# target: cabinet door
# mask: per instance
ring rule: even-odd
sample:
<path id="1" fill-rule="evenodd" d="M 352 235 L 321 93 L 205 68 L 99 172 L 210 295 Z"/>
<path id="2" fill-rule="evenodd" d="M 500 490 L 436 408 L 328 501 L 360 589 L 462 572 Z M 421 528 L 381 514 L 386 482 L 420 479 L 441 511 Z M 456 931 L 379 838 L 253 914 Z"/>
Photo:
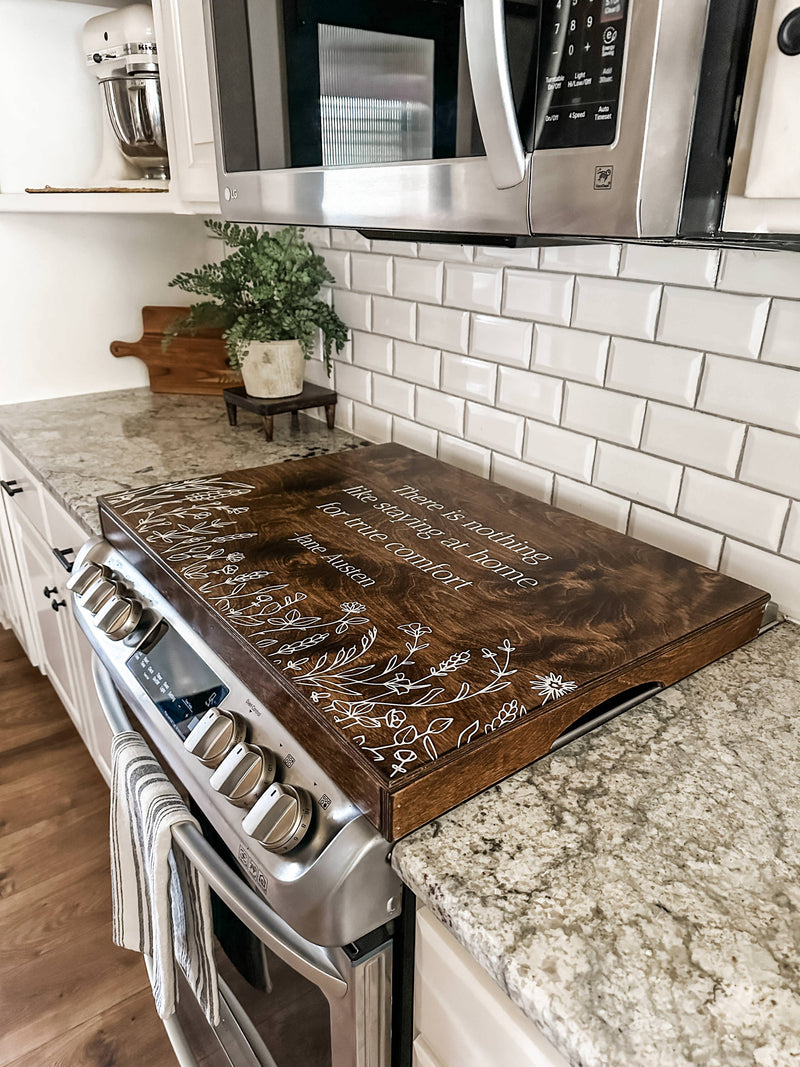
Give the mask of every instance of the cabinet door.
<path id="1" fill-rule="evenodd" d="M 162 77 L 162 90 L 171 120 L 169 143 L 171 176 L 183 201 L 198 212 L 219 212 L 219 207 L 210 88 L 202 5 L 201 0 L 156 0 L 153 5 Z"/>

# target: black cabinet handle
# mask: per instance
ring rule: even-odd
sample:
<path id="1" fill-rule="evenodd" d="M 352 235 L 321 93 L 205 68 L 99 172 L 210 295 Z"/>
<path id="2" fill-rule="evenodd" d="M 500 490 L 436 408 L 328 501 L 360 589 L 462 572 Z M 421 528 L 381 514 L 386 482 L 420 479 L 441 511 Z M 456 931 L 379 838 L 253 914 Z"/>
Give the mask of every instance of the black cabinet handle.
<path id="1" fill-rule="evenodd" d="M 780 51 L 787 56 L 795 56 L 800 55 L 800 8 L 796 8 L 783 19 L 778 31 L 777 41 Z"/>
<path id="2" fill-rule="evenodd" d="M 43 590 L 43 596 L 47 599 L 54 595 L 57 595 L 58 591 L 57 587 L 48 588 L 46 585 Z"/>
<path id="3" fill-rule="evenodd" d="M 70 554 L 74 555 L 75 551 L 73 548 L 70 547 L 63 549 L 55 548 L 51 551 L 60 564 L 67 572 L 72 572 L 73 563 L 65 557 Z"/>
<path id="4" fill-rule="evenodd" d="M 0 485 L 9 496 L 13 496 L 24 491 L 23 487 L 18 485 L 17 481 L 15 479 L 9 480 L 4 480 L 0 479 Z"/>
<path id="5" fill-rule="evenodd" d="M 61 608 L 66 606 L 66 601 L 62 599 L 61 601 L 56 601 L 54 598 L 51 602 L 51 606 L 53 610 L 57 612 Z"/>

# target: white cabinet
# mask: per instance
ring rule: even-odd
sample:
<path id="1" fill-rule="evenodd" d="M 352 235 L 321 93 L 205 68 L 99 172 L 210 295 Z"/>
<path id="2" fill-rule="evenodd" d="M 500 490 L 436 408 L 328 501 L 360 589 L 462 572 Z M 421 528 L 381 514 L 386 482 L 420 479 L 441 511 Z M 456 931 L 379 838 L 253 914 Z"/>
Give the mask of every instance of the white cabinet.
<path id="1" fill-rule="evenodd" d="M 0 476 L 4 482 L 0 520 L 0 594 L 5 621 L 12 627 L 29 657 L 48 677 L 104 777 L 110 781 L 110 733 L 92 683 L 90 648 L 80 633 L 70 607 L 70 595 L 66 588 L 67 572 L 53 554 L 55 547 L 68 562 L 86 539 L 86 533 L 38 483 L 20 460 L 0 444 Z"/>
<path id="2" fill-rule="evenodd" d="M 414 993 L 414 1067 L 569 1067 L 568 1061 L 511 1001 L 426 907 L 417 912 Z"/>

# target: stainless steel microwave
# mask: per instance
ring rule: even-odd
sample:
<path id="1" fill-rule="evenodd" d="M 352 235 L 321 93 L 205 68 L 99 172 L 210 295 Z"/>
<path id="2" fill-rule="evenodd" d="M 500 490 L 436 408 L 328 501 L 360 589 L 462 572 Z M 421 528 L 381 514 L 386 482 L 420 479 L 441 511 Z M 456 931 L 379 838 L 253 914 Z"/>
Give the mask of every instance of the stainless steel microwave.
<path id="1" fill-rule="evenodd" d="M 294 223 L 478 239 L 525 238 L 706 239 L 719 233 L 756 0 L 346 0 L 205 0 L 221 203 L 224 216 L 237 221 Z"/>

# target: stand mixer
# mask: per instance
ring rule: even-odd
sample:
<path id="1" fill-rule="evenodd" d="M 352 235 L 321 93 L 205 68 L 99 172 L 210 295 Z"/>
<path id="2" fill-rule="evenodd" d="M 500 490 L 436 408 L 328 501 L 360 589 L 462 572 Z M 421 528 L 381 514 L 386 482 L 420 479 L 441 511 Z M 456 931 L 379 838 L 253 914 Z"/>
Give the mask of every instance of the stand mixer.
<path id="1" fill-rule="evenodd" d="M 87 62 L 98 80 L 104 104 L 102 161 L 91 183 L 97 187 L 163 187 L 169 176 L 167 148 L 152 10 L 148 3 L 135 3 L 89 19 L 83 29 L 83 44 Z"/>

